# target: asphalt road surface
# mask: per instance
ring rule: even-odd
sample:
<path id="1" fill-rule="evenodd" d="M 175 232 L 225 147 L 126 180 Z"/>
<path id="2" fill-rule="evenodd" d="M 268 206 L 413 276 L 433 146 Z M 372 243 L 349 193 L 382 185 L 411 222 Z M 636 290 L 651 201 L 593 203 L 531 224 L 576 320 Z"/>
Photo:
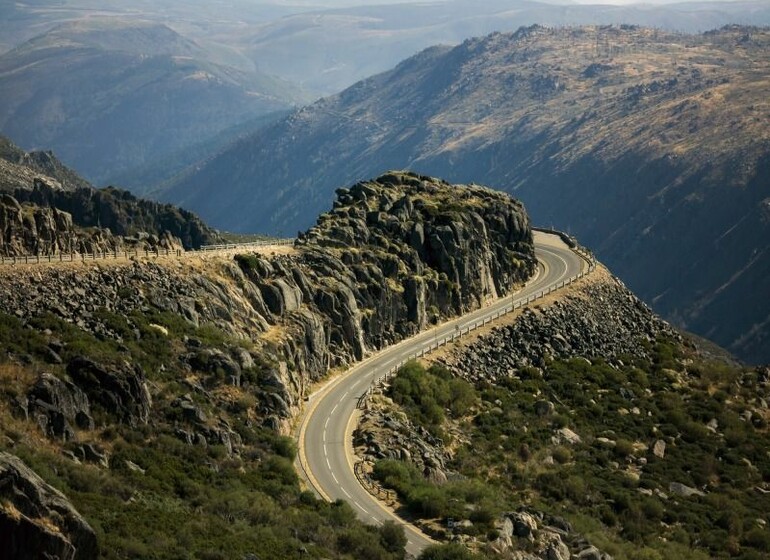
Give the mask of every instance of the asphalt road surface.
<path id="1" fill-rule="evenodd" d="M 539 274 L 517 293 L 498 300 L 488 306 L 426 331 L 374 354 L 340 376 L 332 380 L 310 397 L 307 409 L 300 428 L 300 465 L 311 486 L 324 498 L 330 501 L 341 499 L 348 502 L 363 521 L 374 524 L 390 520 L 403 524 L 408 539 L 407 552 L 416 557 L 424 547 L 434 543 L 429 537 L 396 515 L 373 496 L 360 484 L 355 475 L 352 439 L 357 403 L 362 394 L 381 376 L 403 361 L 433 347 L 443 339 L 466 331 L 482 322 L 490 320 L 519 302 L 524 302 L 541 292 L 558 287 L 587 267 L 587 262 L 566 246 L 558 236 L 535 232 L 536 255 L 540 263 Z"/>

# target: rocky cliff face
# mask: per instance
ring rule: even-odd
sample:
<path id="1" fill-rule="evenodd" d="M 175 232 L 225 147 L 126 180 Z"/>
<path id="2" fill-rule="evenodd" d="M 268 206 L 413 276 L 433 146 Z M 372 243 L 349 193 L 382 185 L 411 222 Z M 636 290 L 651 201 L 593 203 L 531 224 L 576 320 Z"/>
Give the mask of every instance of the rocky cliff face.
<path id="1" fill-rule="evenodd" d="M 65 253 L 96 253 L 128 250 L 193 248 L 222 241 L 219 233 L 208 227 L 194 214 L 167 204 L 162 204 L 138 198 L 125 191 L 111 187 L 97 190 L 64 166 L 49 152 L 26 153 L 0 136 L 0 191 L 4 191 L 0 196 L 0 254 L 7 256 L 37 255 L 44 256 Z"/>
<path id="2" fill-rule="evenodd" d="M 126 191 L 112 187 L 101 189 L 80 188 L 69 191 L 52 188 L 42 180 L 36 180 L 33 189 L 17 189 L 12 194 L 19 202 L 26 203 L 48 209 L 56 209 L 70 214 L 74 224 L 82 228 L 104 228 L 116 236 L 128 238 L 146 237 L 150 235 L 172 237 L 177 238 L 183 247 L 189 249 L 219 242 L 221 238 L 219 234 L 200 220 L 195 214 L 168 204 L 163 204 L 137 197 Z"/>
<path id="3" fill-rule="evenodd" d="M 96 227 L 88 228 L 78 227 L 73 219 L 73 215 L 54 206 L 41 206 L 33 204 L 20 204 L 18 200 L 9 194 L 0 194 L 0 254 L 7 256 L 37 255 L 42 256 L 72 253 L 96 253 L 120 251 L 131 249 L 182 249 L 182 242 L 166 230 L 160 236 L 147 233 L 131 238 L 114 235 L 110 229 Z"/>

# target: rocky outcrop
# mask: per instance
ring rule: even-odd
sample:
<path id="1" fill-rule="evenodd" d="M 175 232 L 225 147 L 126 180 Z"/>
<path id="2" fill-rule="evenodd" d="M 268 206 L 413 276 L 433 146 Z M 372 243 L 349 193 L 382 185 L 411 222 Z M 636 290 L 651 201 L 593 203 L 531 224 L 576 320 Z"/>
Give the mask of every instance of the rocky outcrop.
<path id="1" fill-rule="evenodd" d="M 591 359 L 600 358 L 617 365 L 622 358 L 628 356 L 650 359 L 651 344 L 659 337 L 680 338 L 679 334 L 655 315 L 618 280 L 601 270 L 602 280 L 583 283 L 577 292 L 541 309 L 526 309 L 513 324 L 497 328 L 457 355 L 451 366 L 456 373 L 473 381 L 487 380 L 492 381 L 511 375 L 517 370 L 528 366 L 543 367 L 548 359 L 580 357 Z"/>
<path id="2" fill-rule="evenodd" d="M 59 560 L 90 560 L 98 556 L 97 540 L 93 530 L 74 508 L 64 495 L 46 483 L 17 457 L 0 451 L 0 548 L 3 558 L 10 560 L 20 560 L 32 558 L 43 558 Z"/>
<path id="3" fill-rule="evenodd" d="M 36 421 L 44 433 L 52 437 L 60 438 L 65 441 L 75 438 L 75 427 L 86 430 L 94 429 L 94 421 L 91 415 L 90 405 L 88 397 L 81 388 L 69 381 L 62 380 L 49 373 L 43 373 L 29 392 L 25 400 L 24 413 Z"/>
<path id="4" fill-rule="evenodd" d="M 148 423 L 152 401 L 144 373 L 138 365 L 131 366 L 127 363 L 117 366 L 107 366 L 83 357 L 76 357 L 69 362 L 66 369 L 69 379 L 61 379 L 50 373 L 42 373 L 24 397 L 16 397 L 14 410 L 18 416 L 35 421 L 47 436 L 67 441 L 76 439 L 76 429 L 91 430 L 96 427 L 92 412 L 94 406 L 101 410 L 105 419 L 133 426 Z"/>
<path id="5" fill-rule="evenodd" d="M 195 214 L 169 204 L 164 204 L 139 198 L 126 191 L 112 187 L 102 189 L 82 188 L 66 190 L 52 188 L 41 180 L 36 180 L 33 189 L 17 189 L 12 195 L 21 202 L 48 209 L 58 209 L 71 215 L 72 223 L 81 228 L 96 228 L 109 230 L 113 235 L 125 238 L 146 238 L 150 236 L 176 238 L 184 248 L 190 249 L 222 241 L 220 235 L 201 221 Z"/>
<path id="6" fill-rule="evenodd" d="M 17 189 L 32 189 L 37 181 L 42 181 L 56 189 L 72 190 L 80 188 L 91 188 L 90 183 L 62 164 L 51 151 L 40 151 L 26 152 L 15 145 L 6 137 L 0 135 L 0 191 L 12 193 Z"/>
<path id="7" fill-rule="evenodd" d="M 479 307 L 488 298 L 506 294 L 530 276 L 535 264 L 529 220 L 520 203 L 507 196 L 478 186 L 453 186 L 437 180 L 406 173 L 394 173 L 340 191 L 335 207 L 298 241 L 298 250 L 288 255 L 241 254 L 233 260 L 219 260 L 203 269 L 178 263 L 134 263 L 92 267 L 76 271 L 65 269 L 5 270 L 0 285 L 0 310 L 26 321 L 49 312 L 100 337 L 116 340 L 143 336 L 132 316 L 154 310 L 178 315 L 193 327 L 212 324 L 234 337 L 253 341 L 253 349 L 246 352 L 232 345 L 210 349 L 190 338 L 182 359 L 192 372 L 203 377 L 208 388 L 218 384 L 239 385 L 243 371 L 257 368 L 260 413 L 268 426 L 288 427 L 288 419 L 297 411 L 308 385 L 327 373 L 329 368 L 359 360 L 369 352 L 406 338 L 435 321 Z M 104 318 L 104 312 L 126 318 L 128 329 L 117 329 Z"/>
<path id="8" fill-rule="evenodd" d="M 30 255 L 52 255 L 69 252 L 90 253 L 129 249 L 174 249 L 183 247 L 189 249 L 222 241 L 221 236 L 202 222 L 195 214 L 170 205 L 137 198 L 128 192 L 116 188 L 94 189 L 89 183 L 61 164 L 51 152 L 37 152 L 27 153 L 12 144 L 7 138 L 0 136 L 0 190 L 3 194 L 0 204 L 0 254 L 7 256 Z"/>
<path id="9" fill-rule="evenodd" d="M 501 521 L 498 538 L 488 545 L 489 552 L 498 555 L 515 555 L 512 557 L 530 560 L 569 560 L 573 558 L 582 558 L 594 560 L 612 560 L 612 556 L 601 552 L 573 530 L 572 525 L 563 518 L 535 510 L 522 508 L 518 511 L 504 514 Z M 523 547 L 528 553 L 522 552 Z M 522 546 L 518 543 L 527 543 Z"/>
<path id="10" fill-rule="evenodd" d="M 453 455 L 444 447 L 440 439 L 432 435 L 423 426 L 417 426 L 402 413 L 394 413 L 385 408 L 375 407 L 364 410 L 353 436 L 353 441 L 356 454 L 366 462 L 372 464 L 381 459 L 389 459 L 405 461 L 414 465 L 426 479 L 438 484 L 444 483 L 451 477 L 458 477 L 457 473 L 447 469 Z"/>
<path id="11" fill-rule="evenodd" d="M 159 235 L 143 233 L 132 238 L 115 235 L 110 229 L 98 227 L 85 229 L 77 224 L 70 213 L 54 206 L 44 206 L 26 203 L 22 204 L 14 197 L 8 194 L 0 194 L 0 254 L 7 256 L 39 255 L 43 256 L 74 253 L 112 253 L 116 251 L 132 250 L 181 249 L 182 243 L 168 231 L 164 231 Z"/>

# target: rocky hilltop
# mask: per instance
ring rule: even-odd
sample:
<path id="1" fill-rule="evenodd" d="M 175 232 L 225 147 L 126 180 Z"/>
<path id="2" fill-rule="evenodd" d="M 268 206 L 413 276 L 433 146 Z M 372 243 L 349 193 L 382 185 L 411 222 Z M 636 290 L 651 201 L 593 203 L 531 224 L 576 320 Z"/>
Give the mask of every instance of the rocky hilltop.
<path id="1" fill-rule="evenodd" d="M 90 184 L 76 173 L 61 163 L 51 151 L 37 151 L 27 152 L 18 147 L 7 137 L 0 135 L 0 191 L 12 192 L 18 189 L 33 189 L 36 179 L 44 182 L 54 188 L 69 190 L 80 188 L 91 188 Z"/>
<path id="2" fill-rule="evenodd" d="M 362 556 L 365 545 L 378 550 L 385 538 L 376 533 L 329 540 L 316 534 L 358 531 L 351 516 L 300 492 L 292 466 L 293 442 L 277 434 L 287 430 L 311 384 L 323 378 L 331 368 L 361 359 L 370 351 L 398 341 L 439 320 L 481 306 L 486 298 L 504 295 L 531 276 L 535 263 L 529 219 L 519 201 L 479 186 L 458 186 L 408 173 L 394 172 L 340 190 L 334 206 L 290 248 L 273 254 L 245 253 L 232 257 L 198 256 L 180 260 L 4 268 L 0 285 L 0 412 L 4 434 L 0 446 L 22 458 L 40 474 L 54 477 L 78 510 L 94 527 L 103 548 L 121 554 L 150 547 L 162 558 L 183 548 L 210 552 L 212 544 L 199 541 L 199 521 L 219 526 L 218 546 L 271 558 L 299 558 L 302 554 Z M 223 496 L 236 496 L 259 507 L 226 505 Z M 241 519 L 250 519 L 261 527 L 257 533 Z M 217 493 L 208 491 L 211 476 L 217 481 Z M 293 534 L 283 527 L 294 518 Z M 106 520 L 124 509 L 117 522 Z"/>
<path id="3" fill-rule="evenodd" d="M 163 196 L 198 212 L 216 226 L 243 230 L 259 225 L 283 232 L 306 227 L 329 201 L 336 186 L 390 168 L 409 167 L 460 182 L 483 181 L 521 197 L 536 222 L 572 231 L 642 298 L 677 325 L 710 338 L 748 361 L 770 360 L 767 330 L 770 299 L 758 292 L 767 274 L 769 146 L 766 94 L 770 63 L 770 33 L 765 29 L 733 26 L 695 36 L 625 25 L 552 29 L 536 26 L 469 40 L 454 48 L 438 47 L 423 51 L 388 72 L 362 81 L 337 95 L 322 100 L 247 138 L 182 178 Z M 210 185 L 220 185 L 214 198 Z"/>

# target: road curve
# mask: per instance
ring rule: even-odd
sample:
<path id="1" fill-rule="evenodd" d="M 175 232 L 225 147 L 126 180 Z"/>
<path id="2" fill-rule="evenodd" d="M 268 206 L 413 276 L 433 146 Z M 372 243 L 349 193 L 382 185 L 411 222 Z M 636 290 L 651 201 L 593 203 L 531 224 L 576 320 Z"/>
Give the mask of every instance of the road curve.
<path id="1" fill-rule="evenodd" d="M 385 507 L 358 482 L 353 467 L 352 435 L 357 402 L 360 396 L 382 375 L 406 359 L 428 349 L 444 338 L 467 329 L 484 320 L 494 318 L 510 306 L 556 286 L 580 273 L 586 264 L 584 260 L 564 244 L 559 237 L 535 231 L 536 254 L 541 265 L 539 274 L 522 289 L 511 296 L 501 298 L 490 305 L 426 331 L 381 351 L 359 363 L 342 375 L 332 380 L 310 397 L 305 414 L 300 425 L 299 440 L 299 460 L 301 469 L 312 487 L 324 498 L 330 501 L 341 499 L 347 501 L 363 521 L 375 524 L 390 520 L 403 524 L 408 539 L 407 552 L 415 556 L 433 541 L 414 526 L 405 522 Z"/>

